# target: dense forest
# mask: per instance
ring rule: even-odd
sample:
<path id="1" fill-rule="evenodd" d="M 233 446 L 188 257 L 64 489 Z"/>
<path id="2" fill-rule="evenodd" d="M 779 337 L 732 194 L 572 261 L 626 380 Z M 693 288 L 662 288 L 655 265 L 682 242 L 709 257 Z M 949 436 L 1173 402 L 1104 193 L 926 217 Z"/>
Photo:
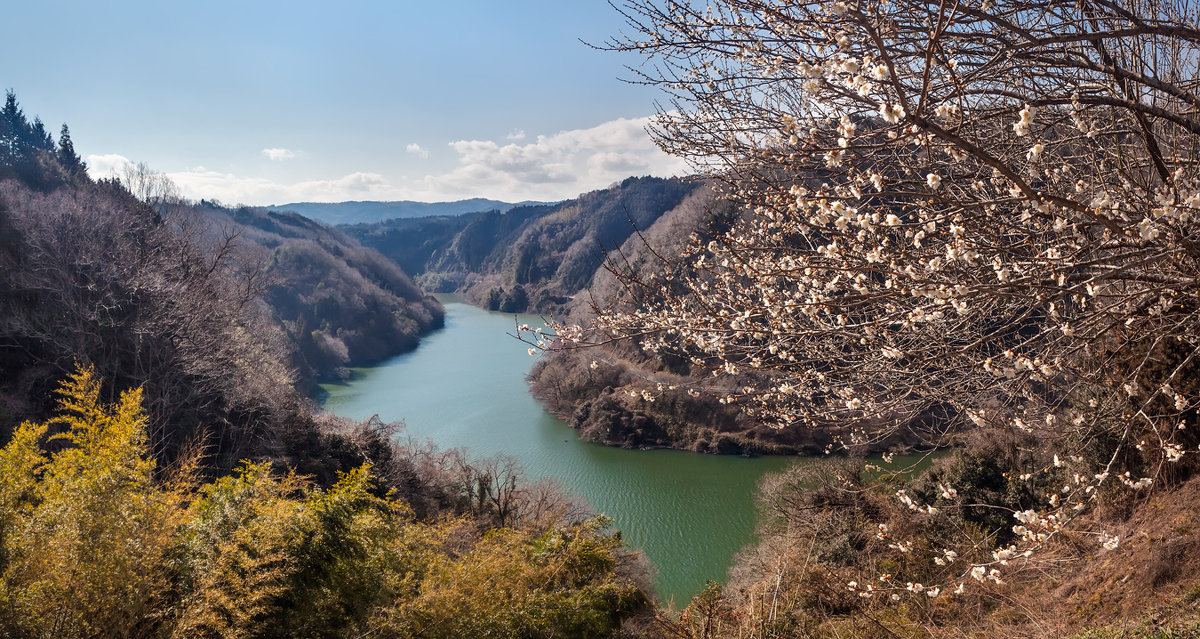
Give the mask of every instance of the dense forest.
<path id="1" fill-rule="evenodd" d="M 296 214 L 245 207 L 230 209 L 204 201 L 177 211 L 206 228 L 209 235 L 237 236 L 244 252 L 255 252 L 264 259 L 267 287 L 264 298 L 294 345 L 293 364 L 308 390 L 317 379 L 346 378 L 347 367 L 369 365 L 414 348 L 420 336 L 442 325 L 442 310 L 438 302 L 421 291 L 395 263 L 336 230 Z"/>
<path id="2" fill-rule="evenodd" d="M 610 636 L 627 617 L 650 614 L 643 566 L 616 534 L 549 483 L 526 481 L 519 468 L 503 460 L 470 460 L 459 452 L 399 444 L 397 424 L 354 423 L 316 412 L 295 386 L 321 370 L 312 353 L 336 352 L 338 367 L 374 348 L 402 349 L 440 320 L 440 307 L 425 299 L 401 270 L 343 236 L 295 216 L 174 201 L 159 176 L 136 170 L 125 179 L 92 181 L 73 149 L 66 127 L 56 144 L 37 120 L 30 124 L 11 92 L 0 123 L 0 547 L 0 635 L 13 637 L 320 636 Z M 303 326 L 335 343 L 306 352 Z"/>

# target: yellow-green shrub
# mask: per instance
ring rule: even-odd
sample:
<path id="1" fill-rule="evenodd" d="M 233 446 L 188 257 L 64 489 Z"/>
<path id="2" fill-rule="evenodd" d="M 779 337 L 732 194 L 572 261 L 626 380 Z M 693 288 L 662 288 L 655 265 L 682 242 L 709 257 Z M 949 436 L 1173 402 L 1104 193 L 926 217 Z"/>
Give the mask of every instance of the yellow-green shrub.
<path id="1" fill-rule="evenodd" d="M 174 527 L 181 512 L 178 493 L 153 481 L 154 463 L 146 458 L 145 416 L 141 409 L 141 390 L 127 391 L 111 406 L 99 402 L 100 384 L 89 369 L 79 369 L 60 389 L 59 416 L 47 424 L 22 423 L 11 442 L 0 453 L 0 589 L 0 622 L 12 635 L 61 637 L 140 634 L 158 625 L 170 594 L 171 557 L 176 544 Z M 47 455 L 42 448 L 43 442 L 56 451 Z"/>
<path id="2" fill-rule="evenodd" d="M 136 637 L 543 636 L 602 637 L 611 635 L 623 618 L 647 604 L 645 595 L 623 570 L 624 545 L 601 517 L 580 523 L 561 522 L 543 533 L 496 527 L 480 535 L 478 523 L 465 518 L 422 523 L 403 502 L 373 494 L 371 469 L 365 465 L 344 475 L 327 491 L 290 472 L 279 476 L 268 463 L 244 462 L 230 475 L 199 486 L 188 463 L 159 479 L 147 452 L 146 423 L 139 390 L 128 391 L 112 406 L 100 401 L 101 385 L 91 369 L 80 369 L 61 387 L 60 416 L 44 424 L 23 423 L 0 452 L 0 637 Z"/>

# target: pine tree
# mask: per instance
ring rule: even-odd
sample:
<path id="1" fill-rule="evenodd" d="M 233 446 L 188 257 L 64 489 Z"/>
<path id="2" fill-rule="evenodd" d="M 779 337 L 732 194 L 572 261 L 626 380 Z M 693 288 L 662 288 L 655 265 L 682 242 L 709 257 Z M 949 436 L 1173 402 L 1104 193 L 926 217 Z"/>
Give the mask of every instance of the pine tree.
<path id="1" fill-rule="evenodd" d="M 56 148 L 52 137 L 46 129 L 40 117 L 35 116 L 34 120 L 28 131 L 28 146 L 37 149 L 53 152 Z"/>
<path id="2" fill-rule="evenodd" d="M 6 102 L 0 113 L 0 166 L 28 169 L 42 150 L 54 152 L 53 139 L 46 130 L 40 118 L 35 117 L 32 124 L 27 118 L 20 106 L 13 91 L 9 90 L 6 95 Z"/>
<path id="3" fill-rule="evenodd" d="M 23 157 L 21 141 L 27 137 L 29 125 L 23 112 L 20 108 L 14 92 L 10 90 L 6 94 L 6 102 L 0 113 L 0 165 L 10 166 L 18 162 Z"/>
<path id="4" fill-rule="evenodd" d="M 57 159 L 67 173 L 73 175 L 77 175 L 86 172 L 86 165 L 75 151 L 68 126 L 65 122 L 61 129 L 57 153 Z"/>

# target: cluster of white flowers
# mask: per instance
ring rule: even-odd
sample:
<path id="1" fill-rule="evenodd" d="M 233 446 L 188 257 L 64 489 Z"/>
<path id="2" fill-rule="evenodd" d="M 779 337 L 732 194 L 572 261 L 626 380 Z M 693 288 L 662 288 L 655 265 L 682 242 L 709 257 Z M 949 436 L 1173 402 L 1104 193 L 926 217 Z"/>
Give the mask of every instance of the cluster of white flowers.
<path id="1" fill-rule="evenodd" d="M 1130 476 L 1130 474 L 1127 470 L 1126 472 L 1116 476 L 1119 481 L 1130 488 L 1137 490 L 1141 490 L 1146 489 L 1152 486 L 1154 482 L 1153 478 L 1147 477 L 1142 477 L 1134 481 Z"/>
<path id="2" fill-rule="evenodd" d="M 958 553 L 949 549 L 943 549 L 943 555 L 934 558 L 934 563 L 939 566 L 946 566 L 953 563 L 958 557 Z"/>
<path id="3" fill-rule="evenodd" d="M 1119 545 L 1119 539 L 1117 536 L 1104 533 L 1100 533 L 1100 537 L 1102 546 L 1105 550 L 1115 550 Z"/>
<path id="4" fill-rule="evenodd" d="M 904 118 L 906 114 L 903 106 L 897 104 L 885 103 L 879 106 L 879 112 L 884 121 L 890 124 L 895 124 Z"/>
<path id="5" fill-rule="evenodd" d="M 1023 107 L 1019 113 L 1019 120 L 1011 127 L 1016 136 L 1024 136 L 1029 134 L 1030 127 L 1033 123 L 1036 110 L 1028 104 Z"/>
<path id="6" fill-rule="evenodd" d="M 982 582 L 991 581 L 999 585 L 1006 583 L 1003 579 L 1001 573 L 998 569 L 994 568 L 989 569 L 985 566 L 981 565 L 974 565 L 969 572 L 969 575 L 977 581 Z"/>

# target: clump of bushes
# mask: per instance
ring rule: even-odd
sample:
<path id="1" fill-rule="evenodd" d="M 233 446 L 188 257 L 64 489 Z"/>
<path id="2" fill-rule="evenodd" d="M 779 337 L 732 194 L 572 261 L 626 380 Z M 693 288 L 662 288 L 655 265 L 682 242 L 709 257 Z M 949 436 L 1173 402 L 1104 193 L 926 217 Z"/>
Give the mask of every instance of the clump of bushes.
<path id="1" fill-rule="evenodd" d="M 170 467 L 159 467 L 148 455 L 147 421 L 140 389 L 124 392 L 113 405 L 101 401 L 101 384 L 90 369 L 80 369 L 60 388 L 57 416 L 43 423 L 24 422 L 0 453 L 0 637 L 247 637 L 350 636 L 609 637 L 625 618 L 647 606 L 647 597 L 632 574 L 632 557 L 604 518 L 559 516 L 498 526 L 466 514 L 423 520 L 392 494 L 379 494 L 378 477 L 368 464 L 345 473 L 325 490 L 294 472 L 278 472 L 268 463 L 244 462 L 232 473 L 204 483 L 199 474 L 201 456 L 194 450 Z M 471 487 L 488 498 L 482 479 Z"/>
<path id="2" fill-rule="evenodd" d="M 848 458 L 811 461 L 765 477 L 759 487 L 759 541 L 738 555 L 727 585 L 710 584 L 676 617 L 661 616 L 640 629 L 641 636 L 772 638 L 966 636 L 1058 636 L 1119 621 L 1133 611 L 1141 615 L 1160 608 L 1170 614 L 1155 615 L 1147 628 L 1176 628 L 1200 618 L 1193 567 L 1200 559 L 1195 542 L 1197 480 L 1165 486 L 1151 494 L 1121 486 L 1101 489 L 1073 523 L 1030 556 L 996 554 L 1017 539 L 1018 515 L 1073 481 L 1076 474 L 1113 450 L 1099 445 L 1078 457 L 1058 459 L 1033 435 L 984 429 L 968 434 L 965 445 L 913 466 Z M 1105 530 L 1122 534 L 1119 545 L 1105 546 Z M 1128 535 L 1134 523 L 1145 534 Z M 1150 633 L 1113 636 L 1159 636 Z"/>

